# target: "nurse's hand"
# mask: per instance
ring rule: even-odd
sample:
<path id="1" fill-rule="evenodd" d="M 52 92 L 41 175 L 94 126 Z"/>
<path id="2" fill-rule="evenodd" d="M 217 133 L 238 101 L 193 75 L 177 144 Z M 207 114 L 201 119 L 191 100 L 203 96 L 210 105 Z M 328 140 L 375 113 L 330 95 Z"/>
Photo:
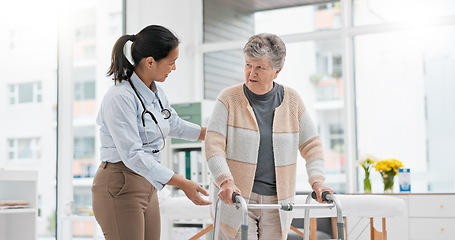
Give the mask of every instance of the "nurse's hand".
<path id="1" fill-rule="evenodd" d="M 326 186 L 321 182 L 314 182 L 312 186 L 313 191 L 316 193 L 317 197 L 316 201 L 321 203 L 323 202 L 322 197 L 322 193 L 324 192 L 328 192 L 332 195 L 333 194 L 333 190 Z"/>
<path id="2" fill-rule="evenodd" d="M 232 201 L 232 196 L 234 192 L 240 194 L 241 194 L 241 192 L 238 187 L 234 184 L 233 180 L 226 180 L 221 184 L 219 194 L 218 192 L 218 197 L 225 203 L 231 205 L 235 203 Z"/>
<path id="3" fill-rule="evenodd" d="M 184 178 L 176 174 L 174 174 L 167 184 L 170 185 L 176 186 L 183 190 L 186 195 L 194 204 L 199 205 L 209 205 L 213 203 L 211 202 L 206 200 L 202 198 L 200 194 L 202 194 L 206 196 L 209 196 L 208 192 L 197 183 L 193 181 Z"/>
<path id="4" fill-rule="evenodd" d="M 206 196 L 209 196 L 208 192 L 202 187 L 197 183 L 193 181 L 187 180 L 186 184 L 180 188 L 185 192 L 186 195 L 194 204 L 199 205 L 209 205 L 213 203 L 211 202 L 206 200 L 201 197 L 200 193 Z"/>

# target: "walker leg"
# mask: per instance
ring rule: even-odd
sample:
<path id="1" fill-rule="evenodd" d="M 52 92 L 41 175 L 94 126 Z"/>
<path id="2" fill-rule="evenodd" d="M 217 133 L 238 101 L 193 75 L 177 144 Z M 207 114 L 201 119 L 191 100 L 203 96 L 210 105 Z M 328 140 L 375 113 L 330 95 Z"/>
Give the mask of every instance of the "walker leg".
<path id="1" fill-rule="evenodd" d="M 235 193 L 233 193 L 233 201 L 240 204 L 242 212 L 242 216 L 241 235 L 241 240 L 247 240 L 248 238 L 248 208 L 246 202 L 243 197 L 239 194 Z"/>
<path id="2" fill-rule="evenodd" d="M 337 239 L 343 240 L 345 239 L 344 230 L 344 222 L 342 213 L 341 204 L 335 196 L 328 194 L 327 193 L 326 197 L 328 201 L 332 201 L 335 205 L 337 212 L 337 229 L 338 237 Z"/>
<path id="3" fill-rule="evenodd" d="M 216 202 L 215 217 L 214 216 L 213 231 L 213 240 L 218 240 L 219 238 L 219 230 L 220 212 L 221 200 L 218 198 Z"/>
<path id="4" fill-rule="evenodd" d="M 309 228 L 310 223 L 309 219 L 310 214 L 309 210 L 310 210 L 309 208 L 305 208 L 304 215 L 304 240 L 309 240 L 309 232 L 310 226 Z M 309 204 L 310 203 L 312 198 L 311 194 L 309 194 L 306 199 L 305 204 Z"/>

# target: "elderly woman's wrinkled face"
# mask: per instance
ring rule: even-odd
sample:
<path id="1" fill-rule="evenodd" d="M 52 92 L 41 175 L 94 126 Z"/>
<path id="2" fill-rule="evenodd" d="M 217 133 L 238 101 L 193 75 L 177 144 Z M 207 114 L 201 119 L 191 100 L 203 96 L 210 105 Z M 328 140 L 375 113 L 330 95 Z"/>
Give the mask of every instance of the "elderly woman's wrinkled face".
<path id="1" fill-rule="evenodd" d="M 258 95 L 262 95 L 270 91 L 273 87 L 273 81 L 277 76 L 281 69 L 281 68 L 275 71 L 270 63 L 269 57 L 264 57 L 260 58 L 253 59 L 247 58 L 245 60 L 245 74 L 246 86 L 254 93 Z"/>

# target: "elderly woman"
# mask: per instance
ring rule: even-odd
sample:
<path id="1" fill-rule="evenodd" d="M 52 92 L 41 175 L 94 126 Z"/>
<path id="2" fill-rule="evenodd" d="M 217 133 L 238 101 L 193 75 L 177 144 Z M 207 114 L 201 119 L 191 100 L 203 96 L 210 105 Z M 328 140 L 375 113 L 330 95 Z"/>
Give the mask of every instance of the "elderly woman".
<path id="1" fill-rule="evenodd" d="M 211 197 L 218 196 L 222 201 L 221 208 L 220 239 L 240 239 L 239 228 L 241 224 L 241 215 L 232 204 L 232 193 L 239 193 L 251 204 L 293 203 L 295 194 L 297 150 L 305 160 L 309 183 L 321 202 L 321 194 L 326 191 L 333 194 L 333 190 L 325 186 L 323 150 L 319 135 L 297 91 L 273 81 L 283 68 L 286 52 L 285 45 L 279 37 L 273 34 L 263 33 L 250 37 L 243 50 L 245 61 L 245 83 L 230 87 L 222 91 L 218 97 L 208 125 L 205 145 L 206 155 L 212 178 Z M 286 239 L 292 218 L 291 212 L 275 210 L 263 210 L 251 209 L 249 213 L 249 239 Z"/>

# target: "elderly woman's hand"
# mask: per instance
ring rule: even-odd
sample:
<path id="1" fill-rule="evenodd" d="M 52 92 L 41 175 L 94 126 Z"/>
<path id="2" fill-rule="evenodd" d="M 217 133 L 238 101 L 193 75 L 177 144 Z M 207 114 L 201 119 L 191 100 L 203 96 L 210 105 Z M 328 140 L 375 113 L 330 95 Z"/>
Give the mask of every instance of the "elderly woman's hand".
<path id="1" fill-rule="evenodd" d="M 238 187 L 234 184 L 233 180 L 226 180 L 221 184 L 219 194 L 218 192 L 218 197 L 225 203 L 231 205 L 235 203 L 232 201 L 232 196 L 234 192 L 240 194 L 241 194 L 241 192 Z"/>
<path id="2" fill-rule="evenodd" d="M 316 193 L 317 197 L 316 201 L 321 203 L 326 201 L 323 201 L 322 199 L 322 193 L 325 192 L 330 192 L 328 193 L 333 194 L 333 190 L 326 186 L 321 182 L 315 182 L 312 186 L 313 191 Z"/>

